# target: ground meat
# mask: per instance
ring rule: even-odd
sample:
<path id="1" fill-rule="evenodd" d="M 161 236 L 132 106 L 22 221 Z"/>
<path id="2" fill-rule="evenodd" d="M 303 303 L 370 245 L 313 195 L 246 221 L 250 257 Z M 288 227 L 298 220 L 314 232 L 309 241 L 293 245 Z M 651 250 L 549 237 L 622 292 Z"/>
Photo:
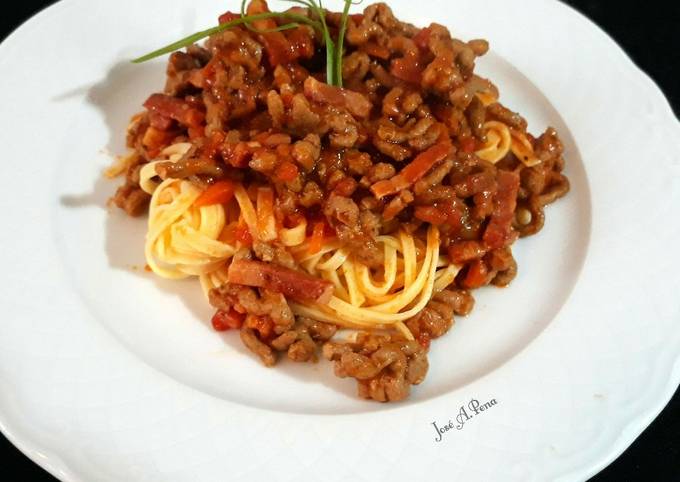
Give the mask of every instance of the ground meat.
<path id="1" fill-rule="evenodd" d="M 363 52 L 356 51 L 343 58 L 342 71 L 343 79 L 349 83 L 354 83 L 362 81 L 369 72 L 370 64 L 370 59 L 368 55 Z"/>
<path id="2" fill-rule="evenodd" d="M 303 167 L 306 171 L 310 171 L 313 169 L 316 162 L 319 158 L 321 150 L 321 142 L 319 136 L 315 134 L 308 134 L 304 139 L 297 142 L 293 145 L 292 155 L 299 165 Z"/>
<path id="3" fill-rule="evenodd" d="M 291 330 L 287 331 L 271 341 L 270 346 L 277 351 L 286 351 L 289 359 L 298 362 L 316 361 L 319 344 L 329 340 L 335 333 L 337 329 L 334 325 L 320 322 L 303 317 L 298 317 L 295 325 Z"/>
<path id="4" fill-rule="evenodd" d="M 308 181 L 305 185 L 303 189 L 302 194 L 299 200 L 300 204 L 304 207 L 309 208 L 316 205 L 320 205 L 323 201 L 324 197 L 324 193 L 323 192 L 317 183 L 313 181 Z"/>
<path id="5" fill-rule="evenodd" d="M 474 304 L 474 300 L 468 292 L 464 290 L 443 290 L 434 295 L 432 299 L 420 313 L 406 322 L 407 326 L 418 340 L 424 339 L 428 340 L 438 338 L 445 334 L 450 328 L 454 321 L 454 313 L 463 315 L 468 314 Z"/>
<path id="6" fill-rule="evenodd" d="M 356 151 L 349 151 L 346 155 L 346 159 L 349 169 L 349 173 L 353 175 L 363 175 L 367 173 L 372 166 L 371 159 L 369 154 Z"/>
<path id="7" fill-rule="evenodd" d="M 394 119 L 398 124 L 402 125 L 410 115 L 414 114 L 418 108 L 422 105 L 423 100 L 420 94 L 414 91 L 410 92 L 401 87 L 394 87 L 386 94 L 382 106 L 382 111 L 383 115 Z"/>
<path id="8" fill-rule="evenodd" d="M 416 342 L 405 340 L 398 335 L 385 336 L 360 333 L 355 342 L 342 344 L 329 342 L 323 346 L 323 356 L 334 362 L 336 375 L 343 378 L 350 377 L 357 379 L 359 397 L 382 402 L 403 400 L 410 394 L 410 385 L 417 385 L 424 380 L 429 366 L 425 349 Z"/>
<path id="9" fill-rule="evenodd" d="M 451 289 L 449 288 L 437 293 L 434 298 L 439 301 L 450 305 L 453 309 L 454 314 L 461 316 L 466 316 L 472 311 L 475 301 L 472 295 L 468 290 L 458 289 Z"/>
<path id="10" fill-rule="evenodd" d="M 341 223 L 348 226 L 356 226 L 359 220 L 359 208 L 355 202 L 352 199 L 332 193 L 324 205 L 324 214 L 329 218 L 335 219 Z"/>
<path id="11" fill-rule="evenodd" d="M 510 110 L 499 103 L 493 103 L 486 108 L 486 111 L 489 116 L 494 119 L 504 123 L 510 127 L 526 132 L 527 124 L 526 120 L 517 113 Z"/>
<path id="12" fill-rule="evenodd" d="M 487 141 L 486 140 L 484 125 L 486 121 L 486 109 L 477 96 L 473 96 L 467 108 L 466 112 L 468 123 L 473 134 L 476 138 L 483 142 Z"/>
<path id="13" fill-rule="evenodd" d="M 367 172 L 365 178 L 365 182 L 361 183 L 369 186 L 379 181 L 389 179 L 395 176 L 397 170 L 391 164 L 385 163 L 377 163 L 370 167 Z"/>
<path id="14" fill-rule="evenodd" d="M 165 88 L 164 90 L 167 94 L 175 96 L 183 95 L 192 90 L 202 87 L 201 82 L 202 78 L 199 74 L 198 70 L 205 65 L 203 52 L 208 52 L 199 47 L 196 46 L 187 52 L 175 52 L 170 55 L 166 71 L 167 75 Z"/>
<path id="15" fill-rule="evenodd" d="M 118 207 L 124 210 L 129 216 L 140 216 L 146 212 L 150 199 L 150 195 L 145 192 L 136 184 L 126 184 L 118 188 L 111 201 Z"/>
<path id="16" fill-rule="evenodd" d="M 266 243 L 254 239 L 252 248 L 255 255 L 260 260 L 268 262 L 272 262 L 278 265 L 293 269 L 297 267 L 297 264 L 295 260 L 288 250 L 278 245 Z"/>
<path id="17" fill-rule="evenodd" d="M 300 94 L 296 94 L 292 100 L 292 106 L 289 115 L 289 121 L 286 125 L 287 130 L 298 135 L 306 135 L 312 132 L 316 132 L 321 120 L 318 114 L 314 113 L 311 109 L 310 105 L 304 95 Z"/>
<path id="18" fill-rule="evenodd" d="M 272 349 L 266 344 L 259 339 L 256 333 L 253 329 L 249 328 L 244 325 L 240 331 L 240 337 L 244 345 L 252 352 L 258 356 L 264 365 L 270 367 L 276 365 L 276 357 Z"/>
<path id="19" fill-rule="evenodd" d="M 359 130 L 355 119 L 349 113 L 340 111 L 333 110 L 328 112 L 323 119 L 324 123 L 323 131 L 327 132 L 331 147 L 338 148 L 351 148 L 356 144 L 359 138 Z"/>
<path id="20" fill-rule="evenodd" d="M 209 301 L 211 305 L 220 310 L 227 311 L 234 309 L 238 312 L 258 316 L 269 317 L 274 323 L 274 333 L 282 333 L 292 326 L 294 319 L 293 314 L 284 297 L 281 293 L 277 293 L 264 289 L 256 290 L 252 288 L 231 283 L 227 283 L 219 287 L 212 289 L 209 293 Z"/>
<path id="21" fill-rule="evenodd" d="M 414 184 L 414 191 L 417 195 L 422 194 L 431 189 L 442 182 L 442 181 L 451 170 L 454 164 L 454 160 L 447 159 L 436 167 L 428 174 Z"/>

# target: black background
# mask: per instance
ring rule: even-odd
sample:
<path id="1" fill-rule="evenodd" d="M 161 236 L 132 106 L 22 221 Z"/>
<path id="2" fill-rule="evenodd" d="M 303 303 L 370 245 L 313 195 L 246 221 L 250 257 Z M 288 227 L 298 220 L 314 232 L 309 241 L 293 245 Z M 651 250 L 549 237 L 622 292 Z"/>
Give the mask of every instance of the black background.
<path id="1" fill-rule="evenodd" d="M 620 44 L 640 67 L 648 73 L 660 86 L 670 101 L 677 115 L 680 111 L 680 4 L 677 0 L 623 1 L 599 0 L 575 0 L 565 2 L 575 7 L 598 24 Z M 591 480 L 595 482 L 622 481 L 665 481 L 680 480 L 680 392 L 676 392 L 675 396 L 662 413 L 619 459 Z M 0 435 L 0 479 L 50 481 L 54 479 L 22 454 Z M 36 0 L 32 1 L 12 2 L 12 8 L 4 8 L 0 21 L 0 38 L 5 36 L 32 14 L 53 2 Z"/>

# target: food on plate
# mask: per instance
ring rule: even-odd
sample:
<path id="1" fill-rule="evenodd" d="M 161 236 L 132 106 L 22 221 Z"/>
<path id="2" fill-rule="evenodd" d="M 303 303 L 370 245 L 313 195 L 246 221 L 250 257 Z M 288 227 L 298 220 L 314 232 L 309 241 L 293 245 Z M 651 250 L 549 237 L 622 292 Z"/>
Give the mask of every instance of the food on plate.
<path id="1" fill-rule="evenodd" d="M 524 118 L 499 102 L 499 89 L 489 80 L 474 74 L 475 62 L 490 48 L 485 40 L 459 41 L 437 22 L 421 28 L 398 20 L 386 3 L 369 4 L 361 14 L 349 14 L 349 1 L 342 12 L 325 11 L 313 0 L 298 2 L 286 12 L 270 12 L 265 0 L 253 0 L 239 12 L 220 15 L 219 25 L 136 60 L 143 61 L 170 52 L 165 87 L 147 98 L 144 111 L 132 117 L 126 140 L 131 151 L 110 168 L 108 175 L 126 175 L 112 202 L 133 216 L 149 214 L 144 254 L 152 272 L 167 279 L 198 278 L 210 304 L 216 309 L 212 324 L 217 331 L 237 330 L 244 345 L 269 367 L 282 357 L 298 362 L 316 361 L 321 355 L 333 363 L 336 376 L 356 378 L 360 397 L 384 402 L 402 400 L 427 376 L 430 342 L 448 332 L 457 316 L 467 315 L 474 306 L 473 290 L 488 285 L 507 286 L 519 270 L 511 251 L 516 240 L 542 230 L 545 206 L 568 193 L 569 183 L 564 174 L 563 146 L 553 127 L 534 138 Z"/>

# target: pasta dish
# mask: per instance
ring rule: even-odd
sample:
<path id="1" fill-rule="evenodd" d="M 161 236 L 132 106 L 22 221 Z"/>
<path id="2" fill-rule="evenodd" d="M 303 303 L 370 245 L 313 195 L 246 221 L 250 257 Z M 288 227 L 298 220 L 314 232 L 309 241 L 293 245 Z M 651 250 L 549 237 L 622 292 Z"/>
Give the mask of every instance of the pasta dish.
<path id="1" fill-rule="evenodd" d="M 196 278 L 216 313 L 211 321 L 215 331 L 236 330 L 245 346 L 268 367 L 284 356 L 295 362 L 331 361 L 337 376 L 356 379 L 359 397 L 385 402 L 402 400 L 427 377 L 429 344 L 451 329 L 455 316 L 466 316 L 474 306 L 473 290 L 487 285 L 508 286 L 518 271 L 511 249 L 517 239 L 537 233 L 544 225 L 544 208 L 569 192 L 560 139 L 552 127 L 536 137 L 528 132 L 525 119 L 500 103 L 498 87 L 474 73 L 475 63 L 490 47 L 484 39 L 461 41 L 436 22 L 421 28 L 399 21 L 385 3 L 369 4 L 361 14 L 349 14 L 349 0 L 341 13 L 328 11 L 313 0 L 296 1 L 287 11 L 271 12 L 264 0 L 253 0 L 239 12 L 221 14 L 218 25 L 136 60 L 143 61 L 169 52 L 166 86 L 146 99 L 143 112 L 132 117 L 127 134 L 128 154 L 119 158 L 106 175 L 126 177 L 112 201 L 132 216 L 149 215 L 144 252 L 150 271 L 166 279 Z"/>

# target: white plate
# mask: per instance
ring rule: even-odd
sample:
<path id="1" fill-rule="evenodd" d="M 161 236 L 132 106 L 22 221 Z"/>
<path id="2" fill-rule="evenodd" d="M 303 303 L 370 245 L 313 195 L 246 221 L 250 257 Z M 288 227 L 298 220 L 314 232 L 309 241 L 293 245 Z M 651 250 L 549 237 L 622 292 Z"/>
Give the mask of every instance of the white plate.
<path id="1" fill-rule="evenodd" d="M 220 6 L 209 0 L 90 1 L 64 0 L 35 16 L 0 45 L 0 130 L 4 147 L 1 246 L 3 319 L 0 328 L 0 428 L 25 453 L 62 480 L 462 480 L 584 480 L 620 454 L 664 406 L 680 382 L 680 276 L 678 205 L 680 201 L 680 128 L 661 93 L 604 33 L 576 12 L 555 1 L 457 0 L 454 7 L 442 0 L 420 9 L 404 0 L 390 2 L 397 16 L 423 26 L 437 20 L 462 38 L 484 37 L 491 41 L 493 52 L 479 62 L 479 70 L 500 85 L 502 101 L 526 115 L 533 133 L 553 124 L 564 138 L 572 193 L 548 209 L 546 227 L 539 235 L 516 244 L 520 274 L 510 288 L 479 290 L 474 315 L 458 321 L 452 332 L 432 346 L 430 375 L 405 404 L 385 405 L 356 400 L 354 382 L 335 378 L 325 363 L 265 369 L 241 347 L 235 334 L 218 335 L 206 323 L 211 313 L 195 282 L 167 283 L 143 271 L 142 241 L 146 224 L 104 207 L 116 184 L 102 179 L 101 171 L 122 148 L 126 121 L 149 93 L 163 86 L 163 60 L 134 67 L 127 59 L 214 23 Z M 470 401 L 494 402 L 472 415 Z M 440 426 L 453 425 L 439 440 L 432 422 Z"/>

